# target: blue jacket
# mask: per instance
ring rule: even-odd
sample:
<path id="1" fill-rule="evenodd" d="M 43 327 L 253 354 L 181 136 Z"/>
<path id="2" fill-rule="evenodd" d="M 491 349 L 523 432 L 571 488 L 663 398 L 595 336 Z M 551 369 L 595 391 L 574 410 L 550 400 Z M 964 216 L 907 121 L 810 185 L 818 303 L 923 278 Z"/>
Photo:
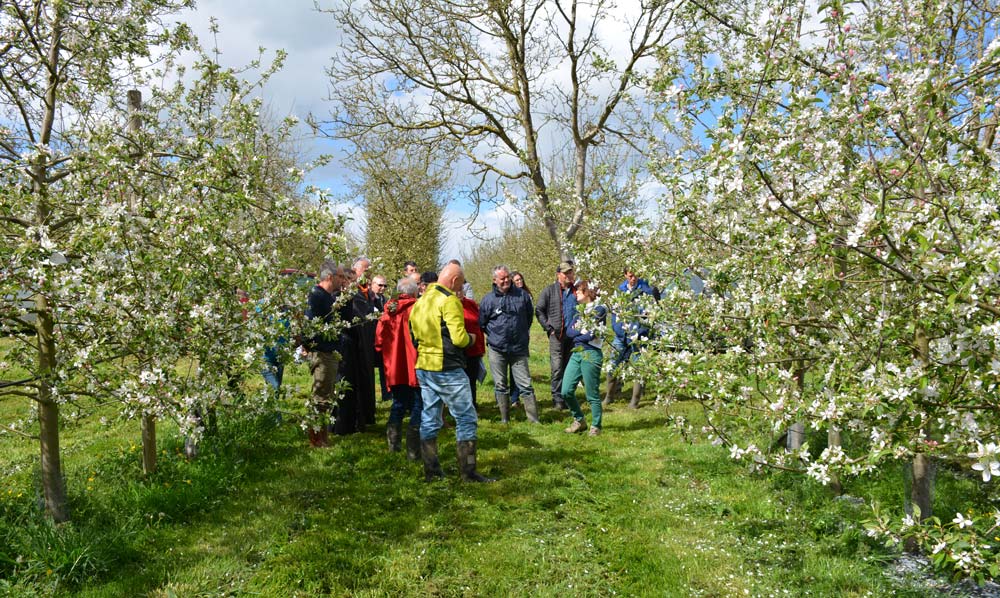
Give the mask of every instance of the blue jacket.
<path id="1" fill-rule="evenodd" d="M 494 284 L 493 290 L 484 296 L 480 304 L 479 319 L 480 327 L 487 336 L 487 345 L 497 351 L 518 356 L 527 355 L 529 350 L 530 330 L 534 313 L 533 303 L 530 296 L 519 288 L 512 285 L 506 294 L 500 293 Z"/>
<path id="2" fill-rule="evenodd" d="M 641 307 L 636 305 L 630 314 L 612 314 L 612 327 L 617 338 L 624 341 L 637 336 L 649 336 L 650 329 L 640 318 L 643 312 Z M 627 281 L 623 281 L 618 288 L 618 292 L 629 294 L 632 302 L 635 303 L 644 294 L 658 299 L 658 293 L 645 279 L 639 279 L 635 288 L 629 290 Z"/>
<path id="3" fill-rule="evenodd" d="M 592 330 L 582 331 L 579 327 L 581 323 L 581 318 L 579 314 L 578 304 L 574 297 L 571 307 L 570 323 L 566 329 L 566 337 L 572 341 L 574 348 L 579 347 L 587 349 L 600 351 L 603 343 L 602 339 L 595 336 Z M 596 315 L 598 323 L 602 323 L 606 320 L 607 311 L 604 306 L 596 306 L 594 311 Z"/>

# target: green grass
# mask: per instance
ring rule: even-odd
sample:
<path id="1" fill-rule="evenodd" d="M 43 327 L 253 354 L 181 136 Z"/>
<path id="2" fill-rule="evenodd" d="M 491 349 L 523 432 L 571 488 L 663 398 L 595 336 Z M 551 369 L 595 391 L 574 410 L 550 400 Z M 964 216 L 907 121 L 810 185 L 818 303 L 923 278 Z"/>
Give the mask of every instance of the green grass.
<path id="1" fill-rule="evenodd" d="M 160 470 L 148 480 L 141 479 L 135 422 L 116 422 L 106 427 L 89 420 L 64 431 L 65 462 L 73 522 L 56 528 L 39 516 L 33 459 L 38 447 L 20 439 L 0 438 L 0 464 L 9 474 L 0 485 L 0 595 L 106 597 L 131 596 L 697 596 L 783 595 L 846 596 L 921 595 L 918 590 L 894 586 L 881 572 L 886 553 L 864 535 L 860 523 L 869 509 L 830 499 L 825 489 L 798 476 L 753 474 L 729 460 L 727 450 L 704 443 L 688 444 L 664 425 L 665 410 L 650 405 L 636 412 L 617 402 L 607 413 L 602 437 L 563 434 L 570 417 L 549 407 L 546 351 L 537 341 L 532 366 L 542 409 L 542 426 L 527 425 L 522 410 L 510 426 L 500 424 L 490 384 L 480 387 L 479 469 L 501 481 L 483 486 L 458 482 L 453 428 L 442 433 L 440 451 L 448 480 L 424 484 L 420 465 L 386 451 L 383 427 L 350 437 L 337 437 L 329 449 L 310 449 L 297 426 L 221 413 L 219 435 L 205 441 L 200 457 L 188 463 L 181 455 L 182 441 L 168 424 L 162 425 Z M 900 495 L 901 476 L 889 471 L 884 476 L 848 482 L 849 493 L 888 498 Z M 304 367 L 296 366 L 286 376 L 293 393 L 285 408 L 296 410 L 309 384 Z M 695 406 L 679 404 L 671 412 L 699 421 Z M 2 403 L 2 417 L 16 416 L 19 408 Z M 949 494 L 964 492 L 960 483 L 942 485 Z M 384 426 L 388 404 L 380 402 L 378 419 Z"/>

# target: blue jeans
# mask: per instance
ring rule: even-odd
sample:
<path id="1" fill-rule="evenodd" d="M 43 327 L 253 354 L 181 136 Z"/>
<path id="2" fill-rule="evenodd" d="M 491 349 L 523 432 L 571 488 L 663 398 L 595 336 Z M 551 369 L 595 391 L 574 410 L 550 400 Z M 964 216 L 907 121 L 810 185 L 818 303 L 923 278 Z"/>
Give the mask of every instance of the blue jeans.
<path id="1" fill-rule="evenodd" d="M 443 423 L 443 409 L 446 404 L 456 423 L 456 441 L 476 440 L 478 420 L 476 411 L 472 404 L 471 389 L 466 372 L 462 369 L 452 369 L 439 372 L 417 369 L 416 374 L 421 387 L 421 396 L 423 403 L 420 432 L 421 441 L 435 439 Z"/>
<path id="2" fill-rule="evenodd" d="M 396 385 L 391 388 L 392 403 L 388 420 L 391 423 L 401 423 L 408 412 L 409 414 L 409 427 L 419 427 L 421 422 L 422 404 L 421 394 L 419 388 L 406 385 Z"/>
<path id="3" fill-rule="evenodd" d="M 635 343 L 625 339 L 616 336 L 612 343 L 612 356 L 611 375 L 615 375 L 615 371 L 626 361 L 634 361 L 638 359 L 639 355 L 639 350 Z"/>
<path id="4" fill-rule="evenodd" d="M 271 386 L 274 391 L 274 396 L 278 397 L 283 378 L 283 365 L 279 359 L 276 350 L 272 349 L 267 349 L 264 356 L 265 366 L 262 371 L 262 375 L 266 383 Z"/>

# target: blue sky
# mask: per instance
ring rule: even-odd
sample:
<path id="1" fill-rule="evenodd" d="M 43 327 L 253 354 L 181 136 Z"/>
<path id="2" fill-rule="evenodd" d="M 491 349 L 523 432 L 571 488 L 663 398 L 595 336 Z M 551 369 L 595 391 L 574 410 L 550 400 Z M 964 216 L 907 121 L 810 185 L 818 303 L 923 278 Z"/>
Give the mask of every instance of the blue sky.
<path id="1" fill-rule="evenodd" d="M 272 59 L 276 50 L 284 49 L 288 54 L 285 66 L 271 81 L 263 95 L 271 111 L 277 116 L 295 115 L 304 123 L 309 114 L 321 119 L 331 110 L 328 101 L 329 82 L 324 70 L 337 50 L 341 37 L 333 17 L 316 11 L 313 0 L 291 0 L 287 2 L 268 0 L 199 0 L 196 10 L 179 16 L 192 27 L 205 48 L 218 46 L 220 63 L 227 66 L 242 66 L 256 56 L 260 46 L 266 49 L 265 57 Z M 476 234 L 493 229 L 508 217 L 520 217 L 510 206 L 483 205 L 472 231 L 467 220 L 474 211 L 471 205 L 453 202 L 446 215 L 446 241 L 441 258 L 459 257 L 474 246 Z M 342 146 L 334 141 L 314 138 L 303 123 L 302 130 L 306 157 L 329 153 L 335 158 L 329 165 L 311 172 L 309 182 L 344 197 L 348 192 L 348 182 L 352 174 L 343 162 L 346 156 Z M 365 211 L 356 203 L 345 203 L 338 208 L 356 220 L 352 231 L 360 235 Z M 218 21 L 219 33 L 214 39 L 210 31 L 210 20 L 213 16 Z M 324 0 L 321 5 L 330 5 L 330 0 Z"/>

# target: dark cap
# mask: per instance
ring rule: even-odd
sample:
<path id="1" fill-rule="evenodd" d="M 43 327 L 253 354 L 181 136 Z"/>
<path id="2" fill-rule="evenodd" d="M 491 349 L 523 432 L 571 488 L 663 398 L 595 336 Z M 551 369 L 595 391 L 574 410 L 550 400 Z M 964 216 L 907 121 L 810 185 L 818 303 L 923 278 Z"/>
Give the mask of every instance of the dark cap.
<path id="1" fill-rule="evenodd" d="M 429 271 L 430 272 L 424 272 L 420 277 L 420 282 L 426 284 L 437 282 L 438 278 L 437 273 Z"/>
<path id="2" fill-rule="evenodd" d="M 573 262 L 569 261 L 563 261 L 558 265 L 557 272 L 562 273 L 569 272 L 567 271 L 575 270 Z"/>

